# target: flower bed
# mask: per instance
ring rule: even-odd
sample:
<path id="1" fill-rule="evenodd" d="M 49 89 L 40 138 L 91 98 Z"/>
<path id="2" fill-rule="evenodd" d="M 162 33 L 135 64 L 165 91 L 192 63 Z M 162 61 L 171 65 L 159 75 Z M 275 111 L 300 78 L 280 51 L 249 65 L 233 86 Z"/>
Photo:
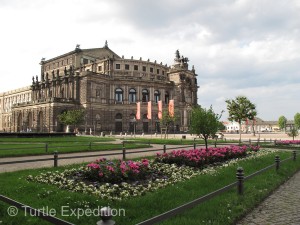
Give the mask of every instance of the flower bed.
<path id="1" fill-rule="evenodd" d="M 144 159 L 135 162 L 130 160 L 128 161 L 124 161 L 118 160 L 117 162 L 109 161 L 103 158 L 87 165 L 87 169 L 83 170 L 81 175 L 83 175 L 87 179 L 92 182 L 104 182 L 115 183 L 128 182 L 140 180 L 144 180 L 152 176 L 153 172 L 149 164 L 149 159 Z"/>
<path id="2" fill-rule="evenodd" d="M 157 190 L 166 186 L 175 184 L 175 183 L 190 179 L 195 176 L 208 173 L 212 175 L 216 174 L 218 168 L 236 163 L 240 160 L 245 160 L 270 153 L 270 151 L 258 151 L 259 147 L 244 147 L 231 146 L 222 148 L 211 148 L 207 151 L 202 149 L 189 151 L 182 150 L 170 152 L 170 157 L 165 154 L 158 157 L 153 161 L 143 159 L 140 161 L 111 161 L 104 159 L 100 159 L 79 168 L 67 169 L 62 172 L 58 171 L 52 172 L 42 173 L 36 176 L 28 176 L 26 180 L 42 183 L 54 185 L 61 189 L 65 189 L 70 191 L 91 194 L 104 199 L 113 200 L 119 200 L 126 199 L 130 197 L 143 195 L 147 192 Z M 208 163 L 219 162 L 226 162 L 218 165 L 207 165 L 205 169 L 201 169 L 189 166 L 196 165 L 194 160 L 199 158 L 199 154 L 208 156 L 204 161 Z M 181 159 L 185 162 L 180 165 L 159 162 L 159 160 L 172 159 Z M 197 165 L 204 160 L 201 158 Z M 250 157 L 245 157 L 248 153 Z"/>
<path id="3" fill-rule="evenodd" d="M 276 141 L 276 145 L 291 145 L 291 144 L 295 145 L 299 145 L 300 144 L 300 140 L 283 140 L 281 141 Z"/>
<path id="4" fill-rule="evenodd" d="M 247 154 L 251 154 L 251 152 L 257 152 L 260 147 L 258 146 L 237 146 L 231 145 L 233 146 L 229 146 L 217 148 L 200 149 L 172 151 L 171 153 L 157 154 L 155 161 L 158 162 L 166 163 L 170 164 L 174 163 L 180 166 L 183 165 L 200 168 L 202 168 L 207 165 L 220 162 L 223 162 L 230 159 L 237 158 L 245 157 Z"/>
<path id="5" fill-rule="evenodd" d="M 57 171 L 53 172 L 42 173 L 37 176 L 28 176 L 26 180 L 55 185 L 61 189 L 71 190 L 70 191 L 86 193 L 94 195 L 103 199 L 114 200 L 120 200 L 128 198 L 132 196 L 140 196 L 150 191 L 154 191 L 171 184 L 186 180 L 202 173 L 207 173 L 207 171 L 194 170 L 194 168 L 186 167 L 179 167 L 174 164 L 172 165 L 160 163 L 149 162 L 148 167 L 151 172 L 151 176 L 146 176 L 144 180 L 132 180 L 128 179 L 128 182 L 111 183 L 107 183 L 91 180 L 87 177 L 89 177 L 88 173 L 95 173 L 91 171 L 91 165 L 84 167 L 69 169 L 62 172 Z M 111 177 L 113 176 L 112 171 L 109 171 Z M 101 177 L 107 177 L 106 176 L 99 176 Z M 111 161 L 107 161 L 108 164 Z"/>

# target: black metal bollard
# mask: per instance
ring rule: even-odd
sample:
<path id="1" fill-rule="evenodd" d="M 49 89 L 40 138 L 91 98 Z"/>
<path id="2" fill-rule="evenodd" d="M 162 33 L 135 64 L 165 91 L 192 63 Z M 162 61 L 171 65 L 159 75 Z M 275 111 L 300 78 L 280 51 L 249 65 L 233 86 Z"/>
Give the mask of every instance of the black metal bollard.
<path id="1" fill-rule="evenodd" d="M 57 167 L 58 165 L 58 153 L 56 150 L 54 153 L 54 167 Z"/>
<path id="2" fill-rule="evenodd" d="M 124 146 L 122 149 L 123 156 L 123 160 L 126 160 L 126 150 Z"/>
<path id="3" fill-rule="evenodd" d="M 45 146 L 45 152 L 48 152 L 48 143 L 46 143 Z"/>
<path id="4" fill-rule="evenodd" d="M 122 148 L 126 147 L 125 146 L 125 141 L 122 141 Z"/>
<path id="5" fill-rule="evenodd" d="M 196 149 L 196 138 L 194 138 L 193 148 Z"/>
<path id="6" fill-rule="evenodd" d="M 91 147 L 92 143 L 90 141 L 89 143 L 89 150 L 91 150 Z"/>
<path id="7" fill-rule="evenodd" d="M 100 216 L 101 220 L 97 222 L 97 225 L 115 225 L 115 221 L 112 220 L 112 213 L 110 208 L 108 207 L 104 207 L 100 209 Z"/>
<path id="8" fill-rule="evenodd" d="M 296 151 L 294 149 L 293 154 L 293 161 L 297 160 L 296 159 Z"/>
<path id="9" fill-rule="evenodd" d="M 163 147 L 163 153 L 166 153 L 166 144 L 164 144 Z"/>
<path id="10" fill-rule="evenodd" d="M 277 172 L 280 166 L 280 158 L 277 154 L 275 157 L 276 170 Z"/>
<path id="11" fill-rule="evenodd" d="M 244 189 L 243 185 L 244 181 L 244 171 L 242 167 L 238 167 L 237 170 L 236 176 L 238 184 L 237 189 L 238 187 L 238 194 L 241 195 L 242 195 L 244 191 L 243 189 Z"/>

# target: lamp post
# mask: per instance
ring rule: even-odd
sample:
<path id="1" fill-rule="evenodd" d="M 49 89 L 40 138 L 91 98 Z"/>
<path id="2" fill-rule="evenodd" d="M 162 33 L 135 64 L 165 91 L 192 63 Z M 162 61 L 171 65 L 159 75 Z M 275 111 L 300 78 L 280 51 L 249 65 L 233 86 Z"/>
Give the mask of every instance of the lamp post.
<path id="1" fill-rule="evenodd" d="M 135 133 L 136 135 L 136 119 L 134 117 L 133 119 L 132 122 L 133 120 L 134 130 L 134 137 L 136 137 Z"/>
<path id="2" fill-rule="evenodd" d="M 87 132 L 87 113 L 84 118 L 85 118 L 85 136 Z"/>

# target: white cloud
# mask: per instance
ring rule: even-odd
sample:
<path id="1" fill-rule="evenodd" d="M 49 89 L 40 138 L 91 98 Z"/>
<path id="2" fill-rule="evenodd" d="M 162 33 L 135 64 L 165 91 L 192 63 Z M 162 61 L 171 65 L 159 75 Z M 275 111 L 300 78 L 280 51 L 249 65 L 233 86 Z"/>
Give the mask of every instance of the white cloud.
<path id="1" fill-rule="evenodd" d="M 81 44 L 82 48 L 102 47 L 107 39 L 111 49 L 127 58 L 132 57 L 161 61 L 168 64 L 172 64 L 175 50 L 179 49 L 182 54 L 190 59 L 190 65 L 194 65 L 198 75 L 199 93 L 199 104 L 208 107 L 212 105 L 219 112 L 226 107 L 224 99 L 231 98 L 241 94 L 245 95 L 257 104 L 259 116 L 265 119 L 276 119 L 281 115 L 285 115 L 291 120 L 298 109 L 298 93 L 300 81 L 299 67 L 300 61 L 300 21 L 298 17 L 300 6 L 298 0 L 276 2 L 269 0 L 262 0 L 199 1 L 195 0 L 179 1 L 163 0 L 159 1 L 133 0 L 124 1 L 118 0 L 105 0 L 101 1 L 91 0 L 30 0 L 26 1 L 16 0 L 1 0 L 0 5 L 1 44 L 0 92 L 29 85 L 31 81 L 31 77 L 40 73 L 39 61 L 42 57 L 51 58 L 74 49 L 76 44 Z"/>

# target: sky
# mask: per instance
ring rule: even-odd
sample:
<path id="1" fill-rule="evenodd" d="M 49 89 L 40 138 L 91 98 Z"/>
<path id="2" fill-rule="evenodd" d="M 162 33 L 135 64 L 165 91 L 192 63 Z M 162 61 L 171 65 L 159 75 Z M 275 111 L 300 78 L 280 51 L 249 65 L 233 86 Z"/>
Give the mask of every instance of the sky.
<path id="1" fill-rule="evenodd" d="M 166 0 L 24 0 L 0 0 L 1 49 L 0 56 L 0 93 L 26 86 L 31 84 L 31 76 L 40 75 L 40 64 L 41 58 L 49 59 L 73 50 L 78 43 L 82 49 L 103 47 L 107 39 L 109 48 L 121 56 L 148 59 L 170 65 L 173 63 L 176 50 L 189 59 L 190 68 L 194 65 L 198 77 L 198 104 L 206 108 L 212 106 L 215 112 L 219 113 L 226 108 L 225 100 L 234 98 L 240 95 L 245 96 L 256 105 L 259 117 L 264 120 L 277 120 L 282 115 L 289 119 L 293 119 L 294 115 L 300 111 L 299 105 L 300 89 L 300 0 L 229 0 L 225 1 L 215 0 L 186 0 L 182 1 Z M 223 119 L 227 117 L 225 111 Z"/>

